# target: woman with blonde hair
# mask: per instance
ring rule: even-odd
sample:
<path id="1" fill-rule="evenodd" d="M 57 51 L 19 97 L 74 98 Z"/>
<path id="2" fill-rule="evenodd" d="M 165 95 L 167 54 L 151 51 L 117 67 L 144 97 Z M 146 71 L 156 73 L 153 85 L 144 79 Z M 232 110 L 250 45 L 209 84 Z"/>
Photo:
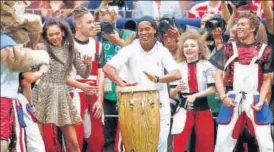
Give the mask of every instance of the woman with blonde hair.
<path id="1" fill-rule="evenodd" d="M 197 151 L 212 152 L 214 148 L 214 126 L 212 114 L 208 105 L 207 96 L 216 93 L 215 82 L 215 69 L 208 60 L 210 55 L 210 52 L 201 36 L 198 31 L 194 30 L 189 30 L 183 33 L 179 42 L 179 47 L 178 54 L 177 58 L 179 63 L 180 69 L 182 76 L 181 80 L 176 87 L 171 89 L 170 92 L 171 98 L 179 94 L 181 101 L 180 106 L 175 114 L 173 118 L 172 134 L 174 135 L 173 138 L 174 152 L 183 152 L 193 126 L 196 134 L 196 139 L 195 150 Z"/>

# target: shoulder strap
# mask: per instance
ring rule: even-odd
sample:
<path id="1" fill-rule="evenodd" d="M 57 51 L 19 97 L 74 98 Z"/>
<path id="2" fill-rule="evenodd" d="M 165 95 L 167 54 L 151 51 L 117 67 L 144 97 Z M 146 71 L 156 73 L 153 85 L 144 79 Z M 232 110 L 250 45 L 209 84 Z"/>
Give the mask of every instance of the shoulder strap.
<path id="1" fill-rule="evenodd" d="M 95 61 L 99 61 L 99 53 L 100 45 L 99 41 L 95 40 Z"/>
<path id="2" fill-rule="evenodd" d="M 267 45 L 263 43 L 258 54 L 258 56 L 254 57 L 253 58 L 250 63 L 250 65 L 256 64 L 255 63 L 259 58 L 261 58 L 261 57 L 263 54 L 267 46 Z"/>
<path id="3" fill-rule="evenodd" d="M 229 66 L 231 62 L 235 60 L 238 56 L 238 51 L 235 41 L 233 41 L 232 44 L 233 54 L 227 61 L 224 67 L 224 72 L 228 66 Z"/>
<path id="4" fill-rule="evenodd" d="M 263 43 L 258 54 L 258 58 L 261 58 L 267 46 L 265 43 Z"/>

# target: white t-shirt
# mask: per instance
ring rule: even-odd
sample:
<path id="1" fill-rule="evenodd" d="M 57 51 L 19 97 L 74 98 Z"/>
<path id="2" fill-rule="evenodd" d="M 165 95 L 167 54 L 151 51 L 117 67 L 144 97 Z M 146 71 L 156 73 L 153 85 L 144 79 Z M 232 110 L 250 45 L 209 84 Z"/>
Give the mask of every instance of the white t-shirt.
<path id="1" fill-rule="evenodd" d="M 175 70 L 179 70 L 178 65 L 166 47 L 163 46 L 160 42 L 156 42 L 153 48 L 148 52 L 144 51 L 141 46 L 138 39 L 135 39 L 130 45 L 126 46 L 119 51 L 118 54 L 113 57 L 107 64 L 108 64 L 117 69 L 118 69 L 124 65 L 126 65 L 128 69 L 128 82 L 137 82 L 138 85 L 154 85 L 158 89 L 160 96 L 160 101 L 162 104 L 161 115 L 165 115 L 170 114 L 170 109 L 168 92 L 166 83 L 155 83 L 149 80 L 143 71 L 145 71 L 154 75 L 159 76 L 164 76 L 164 70 L 165 68 L 169 73 Z"/>
<path id="2" fill-rule="evenodd" d="M 75 40 L 74 39 L 75 44 L 74 42 L 75 50 L 76 52 L 80 52 L 80 53 L 82 60 L 85 55 L 92 57 L 92 61 L 96 60 L 95 59 L 95 54 L 96 52 L 95 47 L 96 49 L 95 44 L 96 46 L 95 42 L 96 42 L 93 38 L 89 38 L 89 41 L 85 43 L 86 42 L 78 42 Z M 77 72 L 74 66 L 73 66 L 72 70 L 70 74 L 72 78 L 76 79 Z M 99 55 L 101 52 L 101 42 L 99 45 Z"/>

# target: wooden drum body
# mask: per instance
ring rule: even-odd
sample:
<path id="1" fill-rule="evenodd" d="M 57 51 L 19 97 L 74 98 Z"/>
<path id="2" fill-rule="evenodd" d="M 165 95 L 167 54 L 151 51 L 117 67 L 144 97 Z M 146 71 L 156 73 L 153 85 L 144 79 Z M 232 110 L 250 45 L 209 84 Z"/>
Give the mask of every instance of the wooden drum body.
<path id="1" fill-rule="evenodd" d="M 122 137 L 123 143 L 125 147 L 126 152 L 156 152 L 158 144 L 160 124 L 160 107 L 158 91 L 154 87 L 134 86 L 124 87 L 120 90 L 118 94 L 119 110 L 119 121 Z"/>

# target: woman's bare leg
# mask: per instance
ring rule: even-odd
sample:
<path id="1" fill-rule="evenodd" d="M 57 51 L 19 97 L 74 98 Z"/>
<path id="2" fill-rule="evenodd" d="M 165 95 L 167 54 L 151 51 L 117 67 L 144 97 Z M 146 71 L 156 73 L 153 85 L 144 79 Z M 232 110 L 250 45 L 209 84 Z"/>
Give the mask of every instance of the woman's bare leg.
<path id="1" fill-rule="evenodd" d="M 64 135 L 68 145 L 70 151 L 73 152 L 80 152 L 80 148 L 77 140 L 76 132 L 74 126 L 71 125 L 67 126 L 61 127 L 61 129 Z"/>

